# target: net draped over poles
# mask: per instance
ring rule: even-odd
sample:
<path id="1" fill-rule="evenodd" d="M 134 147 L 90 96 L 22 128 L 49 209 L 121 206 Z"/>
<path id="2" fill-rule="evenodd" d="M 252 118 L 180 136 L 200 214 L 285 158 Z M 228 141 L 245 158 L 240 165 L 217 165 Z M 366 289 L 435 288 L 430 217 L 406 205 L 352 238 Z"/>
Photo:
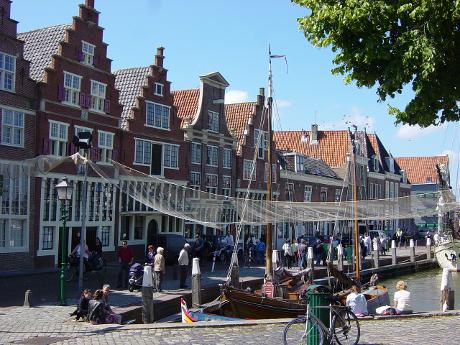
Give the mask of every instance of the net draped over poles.
<path id="1" fill-rule="evenodd" d="M 77 153 L 68 157 L 41 156 L 24 162 L 35 176 L 45 175 L 64 164 L 74 164 L 78 166 L 86 163 L 93 174 L 97 175 L 120 190 L 122 202 L 138 201 L 147 207 L 145 212 L 158 212 L 214 228 L 223 228 L 230 224 L 241 225 L 261 225 L 288 222 L 321 222 L 343 220 L 379 220 L 406 219 L 435 215 L 439 213 L 438 203 L 439 197 L 443 195 L 442 213 L 460 210 L 460 203 L 456 201 L 451 191 L 447 190 L 395 198 L 372 200 L 357 200 L 357 217 L 353 209 L 354 201 L 326 202 L 308 202 L 274 201 L 247 199 L 231 197 L 209 193 L 199 190 L 201 183 L 196 189 L 186 185 L 182 185 L 160 178 L 148 175 L 113 161 L 110 175 L 105 169 Z M 213 181 L 205 181 L 205 185 L 212 185 Z"/>

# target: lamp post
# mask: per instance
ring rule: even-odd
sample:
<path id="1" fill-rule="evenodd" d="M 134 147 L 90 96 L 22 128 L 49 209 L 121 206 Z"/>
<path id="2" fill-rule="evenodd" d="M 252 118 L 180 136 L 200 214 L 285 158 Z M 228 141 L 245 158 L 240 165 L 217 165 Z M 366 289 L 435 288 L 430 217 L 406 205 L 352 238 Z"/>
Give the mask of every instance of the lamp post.
<path id="1" fill-rule="evenodd" d="M 67 201 L 71 199 L 73 190 L 72 186 L 68 184 L 66 177 L 61 182 L 56 185 L 57 195 L 58 193 L 58 198 L 61 202 L 61 220 L 63 223 L 61 238 L 61 261 L 60 284 L 60 288 L 59 299 L 61 305 L 66 305 L 65 290 L 65 277 L 66 255 L 66 232 L 67 210 Z"/>

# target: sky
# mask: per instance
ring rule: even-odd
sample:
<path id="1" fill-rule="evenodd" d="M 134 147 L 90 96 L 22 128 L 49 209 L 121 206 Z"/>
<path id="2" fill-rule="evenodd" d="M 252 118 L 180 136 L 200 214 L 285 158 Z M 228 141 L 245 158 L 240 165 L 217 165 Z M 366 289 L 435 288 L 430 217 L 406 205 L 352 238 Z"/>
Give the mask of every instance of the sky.
<path id="1" fill-rule="evenodd" d="M 359 88 L 352 84 L 346 85 L 341 75 L 331 75 L 333 54 L 329 48 L 315 48 L 306 40 L 297 23 L 297 18 L 307 15 L 307 10 L 287 0 L 135 0 L 95 0 L 95 8 L 101 12 L 100 25 L 105 28 L 104 40 L 108 45 L 108 56 L 113 60 L 112 69 L 152 65 L 157 46 L 165 46 L 165 64 L 173 90 L 199 87 L 199 75 L 219 71 L 230 84 L 227 90 L 226 102 L 255 101 L 260 87 L 267 87 L 268 61 L 268 48 L 270 44 L 273 54 L 284 54 L 287 58 L 287 66 L 283 59 L 273 60 L 274 98 L 277 104 L 274 125 L 276 130 L 291 130 L 310 129 L 312 123 L 317 123 L 320 129 L 345 129 L 352 124 L 371 133 L 377 133 L 388 150 L 395 156 L 412 156 L 450 154 L 451 178 L 455 187 L 458 173 L 460 141 L 457 137 L 458 123 L 424 129 L 407 126 L 395 126 L 393 117 L 388 115 L 388 104 L 402 108 L 411 96 L 410 86 L 398 98 L 379 103 L 375 89 Z M 85 0 L 13 0 L 12 17 L 19 22 L 17 31 L 21 32 L 58 24 L 71 23 L 71 17 L 78 14 L 78 4 Z"/>

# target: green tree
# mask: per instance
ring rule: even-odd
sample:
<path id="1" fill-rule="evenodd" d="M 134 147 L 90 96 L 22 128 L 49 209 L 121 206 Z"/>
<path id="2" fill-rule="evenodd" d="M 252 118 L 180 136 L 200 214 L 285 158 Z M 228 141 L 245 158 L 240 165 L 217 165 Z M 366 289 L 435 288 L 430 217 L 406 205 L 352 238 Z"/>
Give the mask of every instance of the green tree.
<path id="1" fill-rule="evenodd" d="M 404 86 L 408 84 L 412 86 L 414 96 L 402 111 L 389 105 L 389 113 L 395 116 L 397 123 L 418 124 L 423 127 L 448 121 L 458 121 L 460 116 L 458 104 L 460 97 L 460 0 L 291 0 L 308 9 L 307 16 L 297 19 L 306 37 L 315 47 L 331 47 L 334 55 L 332 73 L 343 75 L 347 83 L 355 81 L 358 86 L 377 87 L 378 101 L 385 101 L 389 95 L 392 99 L 397 94 L 402 92 Z"/>

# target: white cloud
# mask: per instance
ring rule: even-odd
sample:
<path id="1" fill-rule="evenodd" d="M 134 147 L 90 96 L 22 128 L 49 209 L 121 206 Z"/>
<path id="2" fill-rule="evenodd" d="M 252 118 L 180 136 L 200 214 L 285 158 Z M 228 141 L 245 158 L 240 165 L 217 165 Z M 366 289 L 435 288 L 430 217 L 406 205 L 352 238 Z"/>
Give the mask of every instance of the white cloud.
<path id="1" fill-rule="evenodd" d="M 439 131 L 440 129 L 444 128 L 444 125 L 434 126 L 435 125 L 428 126 L 430 127 L 423 128 L 418 125 L 410 126 L 412 125 L 404 125 L 400 127 L 399 127 L 396 134 L 397 137 L 403 139 L 412 139 Z"/>
<path id="2" fill-rule="evenodd" d="M 225 93 L 225 104 L 238 103 L 247 102 L 248 100 L 248 92 L 241 90 L 231 90 Z"/>
<path id="3" fill-rule="evenodd" d="M 449 157 L 449 161 L 451 162 L 459 159 L 460 157 L 460 152 L 458 152 L 448 149 L 447 149 L 443 151 L 442 150 L 441 155 L 448 155 Z"/>
<path id="4" fill-rule="evenodd" d="M 292 105 L 292 103 L 290 101 L 282 99 L 278 99 L 280 100 L 276 100 L 276 105 L 280 108 L 284 108 L 293 106 Z"/>
<path id="5" fill-rule="evenodd" d="M 351 108 L 350 115 L 343 115 L 340 120 L 330 122 L 320 123 L 320 129 L 327 130 L 335 130 L 344 129 L 353 125 L 357 125 L 359 131 L 365 128 L 369 131 L 373 131 L 375 124 L 375 118 L 371 116 L 364 116 L 361 111 L 358 107 L 354 106 Z"/>

